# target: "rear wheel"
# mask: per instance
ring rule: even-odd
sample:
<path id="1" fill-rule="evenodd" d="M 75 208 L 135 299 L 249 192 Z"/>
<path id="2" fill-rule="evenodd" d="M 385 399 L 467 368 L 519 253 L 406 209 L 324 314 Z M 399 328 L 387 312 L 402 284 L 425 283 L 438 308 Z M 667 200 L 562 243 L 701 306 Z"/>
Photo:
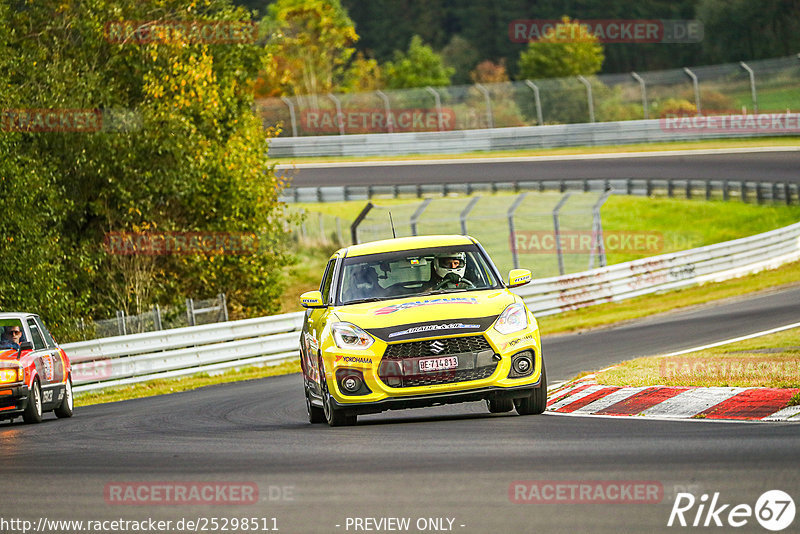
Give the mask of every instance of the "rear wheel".
<path id="1" fill-rule="evenodd" d="M 490 413 L 502 413 L 511 411 L 514 407 L 513 399 L 508 398 L 502 398 L 498 399 L 487 399 L 486 401 L 488 409 Z"/>
<path id="2" fill-rule="evenodd" d="M 73 416 L 73 397 L 71 377 L 68 377 L 65 386 L 64 398 L 61 404 L 53 411 L 58 418 L 68 418 Z"/>
<path id="3" fill-rule="evenodd" d="M 32 386 L 29 392 L 28 403 L 23 413 L 23 421 L 26 423 L 40 423 L 42 420 L 42 411 L 41 388 L 38 379 L 34 379 Z"/>
<path id="4" fill-rule="evenodd" d="M 547 387 L 546 370 L 544 366 L 544 360 L 542 360 L 542 369 L 540 386 L 533 391 L 530 396 L 514 400 L 514 404 L 517 412 L 521 415 L 527 415 L 540 414 L 544 412 L 547 404 Z"/>
<path id="5" fill-rule="evenodd" d="M 326 422 L 324 411 L 322 408 L 315 407 L 311 402 L 310 395 L 306 389 L 305 395 L 307 411 L 309 423 L 313 424 L 317 424 Z"/>

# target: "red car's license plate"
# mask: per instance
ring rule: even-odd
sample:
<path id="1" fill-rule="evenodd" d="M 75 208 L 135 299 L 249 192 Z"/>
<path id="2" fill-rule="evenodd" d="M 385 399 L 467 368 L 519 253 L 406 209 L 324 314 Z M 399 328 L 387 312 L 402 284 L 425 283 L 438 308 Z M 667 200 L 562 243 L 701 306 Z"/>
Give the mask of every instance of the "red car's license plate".
<path id="1" fill-rule="evenodd" d="M 440 358 L 419 360 L 419 367 L 420 371 L 435 371 L 455 369 L 458 367 L 458 358 L 454 355 L 449 357 L 444 357 Z"/>

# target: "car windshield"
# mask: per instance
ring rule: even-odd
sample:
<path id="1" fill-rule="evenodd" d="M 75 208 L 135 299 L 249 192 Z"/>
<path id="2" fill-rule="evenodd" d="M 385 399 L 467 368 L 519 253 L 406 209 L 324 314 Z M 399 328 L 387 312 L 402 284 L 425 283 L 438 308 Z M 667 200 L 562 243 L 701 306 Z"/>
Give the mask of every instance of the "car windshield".
<path id="1" fill-rule="evenodd" d="M 339 303 L 345 304 L 423 295 L 498 288 L 500 283 L 491 266 L 475 245 L 463 245 L 391 252 L 346 258 L 343 264 L 339 297 Z"/>

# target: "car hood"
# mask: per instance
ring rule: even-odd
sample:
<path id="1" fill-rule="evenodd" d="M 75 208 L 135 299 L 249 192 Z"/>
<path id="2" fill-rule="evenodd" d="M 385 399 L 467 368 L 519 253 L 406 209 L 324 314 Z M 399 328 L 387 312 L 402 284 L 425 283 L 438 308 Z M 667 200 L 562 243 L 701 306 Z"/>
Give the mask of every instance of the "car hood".
<path id="1" fill-rule="evenodd" d="M 490 327 L 507 306 L 515 302 L 516 298 L 505 289 L 451 293 L 395 299 L 336 307 L 335 314 L 341 321 L 353 323 L 385 341 L 395 341 L 444 335 L 473 333 L 483 331 Z"/>
<path id="2" fill-rule="evenodd" d="M 0 365 L 4 362 L 11 361 L 17 362 L 17 349 L 10 349 L 2 348 L 0 351 Z"/>

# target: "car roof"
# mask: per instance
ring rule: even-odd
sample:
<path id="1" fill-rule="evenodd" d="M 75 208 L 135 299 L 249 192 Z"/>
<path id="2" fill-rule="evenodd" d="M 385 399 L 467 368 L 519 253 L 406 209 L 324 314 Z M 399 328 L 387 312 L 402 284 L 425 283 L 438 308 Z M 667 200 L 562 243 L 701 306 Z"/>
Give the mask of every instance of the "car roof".
<path id="1" fill-rule="evenodd" d="M 26 312 L 0 312 L 0 320 L 7 319 L 20 319 L 37 316 L 37 314 L 30 313 Z"/>
<path id="2" fill-rule="evenodd" d="M 407 250 L 411 250 L 454 245 L 469 245 L 474 244 L 474 240 L 470 237 L 461 235 L 428 235 L 424 236 L 404 237 L 370 242 L 361 244 L 353 245 L 339 251 L 347 256 L 361 256 L 371 254 Z"/>

